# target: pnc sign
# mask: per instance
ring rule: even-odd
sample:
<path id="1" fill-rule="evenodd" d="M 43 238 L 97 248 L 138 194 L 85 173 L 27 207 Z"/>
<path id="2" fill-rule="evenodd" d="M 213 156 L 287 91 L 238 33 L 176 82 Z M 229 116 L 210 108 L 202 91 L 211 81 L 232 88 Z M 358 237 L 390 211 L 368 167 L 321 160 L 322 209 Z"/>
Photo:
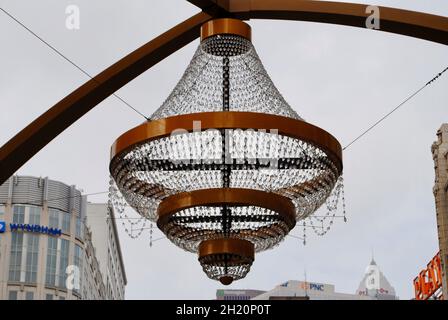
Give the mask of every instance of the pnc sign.
<path id="1" fill-rule="evenodd" d="M 318 284 L 310 283 L 310 290 L 323 291 L 324 291 L 324 285 L 322 284 Z"/>
<path id="2" fill-rule="evenodd" d="M 0 221 L 0 233 L 4 233 L 6 229 L 6 225 L 4 221 Z"/>
<path id="3" fill-rule="evenodd" d="M 323 284 L 311 283 L 306 282 L 302 282 L 301 284 L 300 282 L 300 287 L 304 290 L 309 290 L 320 291 L 324 291 L 324 286 Z"/>

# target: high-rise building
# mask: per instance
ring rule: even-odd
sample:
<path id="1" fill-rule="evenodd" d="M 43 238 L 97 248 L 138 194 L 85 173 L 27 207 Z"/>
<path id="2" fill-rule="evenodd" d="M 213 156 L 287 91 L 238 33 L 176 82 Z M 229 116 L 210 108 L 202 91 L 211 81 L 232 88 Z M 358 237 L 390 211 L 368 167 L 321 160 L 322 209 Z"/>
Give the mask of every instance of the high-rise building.
<path id="1" fill-rule="evenodd" d="M 437 141 L 433 143 L 431 149 L 434 161 L 435 175 L 435 184 L 433 190 L 436 206 L 438 234 L 441 262 L 442 276 L 442 289 L 444 299 L 447 299 L 448 295 L 448 217 L 448 124 L 443 124 L 437 132 Z"/>
<path id="2" fill-rule="evenodd" d="M 119 299 L 124 299 L 124 291 L 127 281 L 121 250 L 116 223 L 116 219 L 113 210 L 107 204 L 97 203 L 89 203 L 87 206 L 87 225 L 94 231 L 92 234 L 92 241 L 96 251 L 96 255 L 100 262 L 100 268 L 106 288 L 106 298 L 114 300 Z"/>
<path id="3" fill-rule="evenodd" d="M 397 300 L 398 298 L 396 295 L 395 289 L 391 285 L 378 266 L 372 256 L 371 263 L 367 266 L 364 277 L 361 281 L 357 291 L 357 294 L 361 296 L 366 296 L 374 298 L 378 300 Z"/>
<path id="4" fill-rule="evenodd" d="M 0 299 L 22 300 L 87 299 L 109 299 L 101 268 L 103 263 L 97 254 L 98 249 L 93 243 L 94 229 L 85 225 L 87 206 L 86 198 L 76 188 L 54 180 L 25 176 L 13 176 L 0 187 Z M 124 293 L 115 297 L 124 297 Z"/>
<path id="5" fill-rule="evenodd" d="M 261 291 L 261 293 L 249 299 L 258 300 L 394 300 L 398 299 L 395 294 L 395 290 L 390 284 L 373 259 L 367 267 L 365 275 L 362 280 L 356 293 L 354 294 L 336 292 L 334 284 L 329 284 L 313 282 L 291 280 L 284 283 L 280 284 L 270 291 L 265 292 Z M 238 300 L 242 297 L 247 297 L 249 293 L 257 292 L 254 290 L 217 290 L 217 298 L 224 297 L 231 300 Z"/>
<path id="6" fill-rule="evenodd" d="M 372 298 L 367 296 L 361 296 L 359 295 L 336 292 L 334 285 L 315 282 L 301 281 L 291 280 L 277 286 L 273 289 L 253 298 L 253 300 L 289 300 L 293 299 L 306 300 L 372 300 Z"/>
<path id="7" fill-rule="evenodd" d="M 85 252 L 85 257 L 83 267 L 85 270 L 90 267 L 90 272 L 85 272 L 83 278 L 81 291 L 83 300 L 99 300 L 108 299 L 107 293 L 105 285 L 98 260 L 96 254 L 96 250 L 93 245 L 92 240 L 92 233 L 87 225 L 84 232 Z"/>

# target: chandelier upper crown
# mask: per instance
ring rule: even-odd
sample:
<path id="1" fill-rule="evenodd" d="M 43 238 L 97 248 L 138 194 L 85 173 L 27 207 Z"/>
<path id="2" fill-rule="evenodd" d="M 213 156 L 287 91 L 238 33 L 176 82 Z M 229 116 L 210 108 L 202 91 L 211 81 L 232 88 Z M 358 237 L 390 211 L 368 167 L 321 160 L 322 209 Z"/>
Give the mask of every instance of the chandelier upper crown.
<path id="1" fill-rule="evenodd" d="M 224 34 L 228 34 L 240 36 L 250 41 L 251 41 L 251 27 L 246 23 L 242 21 L 237 19 L 227 18 L 223 18 L 219 19 L 214 19 L 209 21 L 205 23 L 201 26 L 201 41 L 207 38 L 212 36 Z"/>

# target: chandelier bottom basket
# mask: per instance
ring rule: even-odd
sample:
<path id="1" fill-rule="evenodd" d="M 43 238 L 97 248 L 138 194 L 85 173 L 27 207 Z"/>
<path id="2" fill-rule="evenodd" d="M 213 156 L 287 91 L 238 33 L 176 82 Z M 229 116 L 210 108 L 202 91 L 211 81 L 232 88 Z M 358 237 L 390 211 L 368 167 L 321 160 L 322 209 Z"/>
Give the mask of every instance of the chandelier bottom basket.
<path id="1" fill-rule="evenodd" d="M 224 285 L 230 285 L 234 280 L 238 280 L 244 278 L 250 270 L 250 268 L 254 260 L 254 254 L 255 252 L 253 243 L 246 240 L 226 238 L 219 238 L 221 239 L 207 240 L 200 243 L 199 250 L 199 257 L 198 259 L 204 271 L 209 278 L 214 280 L 218 280 Z"/>
<path id="2" fill-rule="evenodd" d="M 253 261 L 255 252 L 271 248 L 280 242 L 295 225 L 295 208 L 292 202 L 287 198 L 274 193 L 257 190 L 232 188 L 217 188 L 200 190 L 177 194 L 169 197 L 160 203 L 158 213 L 159 218 L 157 224 L 171 242 L 188 251 L 198 253 L 200 264 L 208 277 L 227 285 L 238 279 L 244 278 L 249 271 Z"/>

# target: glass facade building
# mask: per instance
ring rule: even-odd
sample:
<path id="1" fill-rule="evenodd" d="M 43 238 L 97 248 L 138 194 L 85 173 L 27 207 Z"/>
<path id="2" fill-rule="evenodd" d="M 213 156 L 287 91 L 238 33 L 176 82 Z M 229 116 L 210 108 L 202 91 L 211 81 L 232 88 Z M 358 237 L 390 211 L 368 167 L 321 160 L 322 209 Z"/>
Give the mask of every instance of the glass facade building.
<path id="1" fill-rule="evenodd" d="M 85 197 L 73 186 L 69 186 L 57 181 L 41 178 L 22 176 L 14 176 L 0 187 L 0 223 L 4 223 L 5 227 L 0 231 L 0 299 L 27 300 L 106 299 L 106 290 L 100 269 L 100 264 L 95 254 L 95 250 L 91 242 L 92 237 L 89 228 L 85 225 L 87 202 Z"/>

